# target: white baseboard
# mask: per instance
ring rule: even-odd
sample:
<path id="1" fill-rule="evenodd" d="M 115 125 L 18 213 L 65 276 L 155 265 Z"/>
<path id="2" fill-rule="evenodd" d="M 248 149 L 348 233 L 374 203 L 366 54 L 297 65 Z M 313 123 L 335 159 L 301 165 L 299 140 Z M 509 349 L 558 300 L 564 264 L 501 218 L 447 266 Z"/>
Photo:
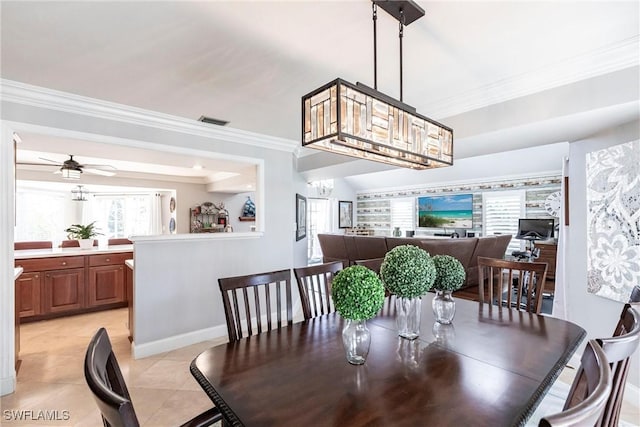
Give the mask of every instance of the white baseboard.
<path id="1" fill-rule="evenodd" d="M 0 396 L 2 396 L 13 393 L 15 390 L 16 385 L 16 381 L 15 372 L 14 375 L 9 377 L 3 378 L 0 379 Z"/>
<path id="2" fill-rule="evenodd" d="M 640 400 L 640 387 L 630 384 L 628 380 L 627 381 L 625 388 L 623 397 L 624 401 L 636 407 L 638 407 Z"/>
<path id="3" fill-rule="evenodd" d="M 213 327 L 165 338 L 155 341 L 138 345 L 134 341 L 132 344 L 132 355 L 134 359 L 138 359 L 166 352 L 191 345 L 204 341 L 215 339 L 227 336 L 227 329 L 225 324 Z"/>

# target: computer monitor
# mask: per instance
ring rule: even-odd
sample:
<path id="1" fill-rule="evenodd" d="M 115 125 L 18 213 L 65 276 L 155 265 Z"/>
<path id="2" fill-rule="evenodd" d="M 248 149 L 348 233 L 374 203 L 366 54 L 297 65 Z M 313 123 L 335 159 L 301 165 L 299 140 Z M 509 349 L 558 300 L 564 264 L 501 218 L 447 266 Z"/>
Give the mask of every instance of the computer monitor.
<path id="1" fill-rule="evenodd" d="M 554 233 L 554 219 L 519 219 L 519 223 L 518 232 L 515 238 L 517 239 L 530 240 L 545 240 L 553 237 Z"/>

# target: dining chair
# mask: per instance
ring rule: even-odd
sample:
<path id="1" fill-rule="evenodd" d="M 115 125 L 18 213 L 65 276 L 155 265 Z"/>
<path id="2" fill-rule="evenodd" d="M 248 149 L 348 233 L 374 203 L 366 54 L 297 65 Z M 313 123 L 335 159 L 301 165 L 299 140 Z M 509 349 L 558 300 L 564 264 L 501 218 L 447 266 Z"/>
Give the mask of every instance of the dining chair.
<path id="1" fill-rule="evenodd" d="M 543 417 L 539 423 L 539 427 L 572 427 L 593 426 L 601 416 L 604 410 L 612 385 L 611 370 L 605 352 L 595 340 L 589 340 L 581 358 L 581 368 L 584 373 L 584 387 L 581 387 L 580 399 L 568 401 L 562 412 Z M 575 386 L 579 378 L 575 378 L 573 385 Z"/>
<path id="2" fill-rule="evenodd" d="M 25 241 L 23 242 L 14 242 L 14 250 L 37 249 L 48 249 L 52 248 L 52 241 Z"/>
<path id="3" fill-rule="evenodd" d="M 384 258 L 372 258 L 374 259 L 370 259 L 356 260 L 355 263 L 357 265 L 361 265 L 366 267 L 372 270 L 378 274 L 379 276 L 381 266 L 384 260 Z"/>
<path id="4" fill-rule="evenodd" d="M 612 374 L 612 389 L 603 414 L 596 426 L 603 427 L 611 427 L 618 426 L 620 413 L 626 382 L 628 375 L 631 356 L 635 353 L 640 343 L 640 313 L 629 304 L 626 304 L 622 312 L 613 337 L 607 338 L 598 338 L 596 340 L 603 349 L 611 366 Z M 578 370 L 577 377 L 582 373 Z"/>
<path id="5" fill-rule="evenodd" d="M 127 238 L 112 238 L 108 239 L 108 246 L 121 245 L 128 245 L 133 244 L 133 242 Z"/>
<path id="6" fill-rule="evenodd" d="M 101 414 L 104 425 L 108 427 L 138 427 L 139 423 L 125 382 L 115 355 L 113 351 L 109 337 L 105 328 L 100 328 L 93 337 L 88 346 L 85 357 L 84 366 L 85 379 L 93 395 Z M 202 413 L 183 424 L 182 427 L 203 427 L 208 426 L 222 419 L 220 411 L 214 407 Z"/>
<path id="7" fill-rule="evenodd" d="M 507 307 L 511 307 L 533 313 L 540 314 L 544 287 L 548 265 L 544 263 L 509 261 L 501 259 L 485 257 L 478 257 L 479 291 L 479 301 L 482 303 L 486 302 L 490 304 L 497 302 L 500 310 L 506 302 Z"/>
<path id="8" fill-rule="evenodd" d="M 78 247 L 80 246 L 78 240 L 62 240 L 60 246 L 61 248 Z M 94 240 L 93 246 L 98 246 L 98 241 L 99 240 L 95 239 Z"/>
<path id="9" fill-rule="evenodd" d="M 335 261 L 321 264 L 303 267 L 295 268 L 294 273 L 297 282 L 302 304 L 304 318 L 308 319 L 336 311 L 331 295 L 331 285 L 333 277 L 344 268 L 343 261 Z"/>
<path id="10" fill-rule="evenodd" d="M 289 326 L 293 324 L 292 311 L 292 297 L 291 274 L 290 269 L 218 279 L 225 312 L 229 341 L 234 342 L 243 338 L 243 327 L 247 329 L 247 336 L 282 327 L 284 321 Z M 275 311 L 277 322 L 272 321 L 273 316 L 272 303 L 275 303 Z"/>

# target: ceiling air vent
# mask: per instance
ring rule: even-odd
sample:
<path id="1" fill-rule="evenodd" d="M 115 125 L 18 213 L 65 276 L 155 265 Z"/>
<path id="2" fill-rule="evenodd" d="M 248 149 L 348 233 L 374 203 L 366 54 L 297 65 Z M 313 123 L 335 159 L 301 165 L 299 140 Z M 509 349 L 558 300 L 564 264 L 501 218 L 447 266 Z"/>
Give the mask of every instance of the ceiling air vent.
<path id="1" fill-rule="evenodd" d="M 206 123 L 220 126 L 224 126 L 228 124 L 230 122 L 222 120 L 209 117 L 205 116 L 202 116 L 197 120 L 204 123 Z"/>

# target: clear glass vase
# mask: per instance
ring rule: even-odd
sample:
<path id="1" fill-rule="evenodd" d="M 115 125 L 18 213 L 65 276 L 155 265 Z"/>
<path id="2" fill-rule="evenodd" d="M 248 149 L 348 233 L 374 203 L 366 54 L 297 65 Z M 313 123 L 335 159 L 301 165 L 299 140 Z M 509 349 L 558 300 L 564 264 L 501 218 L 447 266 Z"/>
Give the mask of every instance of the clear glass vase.
<path id="1" fill-rule="evenodd" d="M 437 290 L 435 296 L 432 301 L 432 305 L 434 316 L 437 322 L 444 324 L 451 324 L 455 314 L 455 302 L 452 296 L 452 291 L 445 291 Z"/>
<path id="2" fill-rule="evenodd" d="M 345 349 L 347 361 L 351 364 L 356 365 L 360 365 L 365 363 L 370 347 L 371 337 L 369 329 L 367 328 L 365 320 L 348 320 L 342 332 L 343 345 Z"/>
<path id="3" fill-rule="evenodd" d="M 421 298 L 402 298 L 398 297 L 396 300 L 396 316 L 399 336 L 406 339 L 413 340 L 419 336 L 420 328 L 421 302 Z"/>

